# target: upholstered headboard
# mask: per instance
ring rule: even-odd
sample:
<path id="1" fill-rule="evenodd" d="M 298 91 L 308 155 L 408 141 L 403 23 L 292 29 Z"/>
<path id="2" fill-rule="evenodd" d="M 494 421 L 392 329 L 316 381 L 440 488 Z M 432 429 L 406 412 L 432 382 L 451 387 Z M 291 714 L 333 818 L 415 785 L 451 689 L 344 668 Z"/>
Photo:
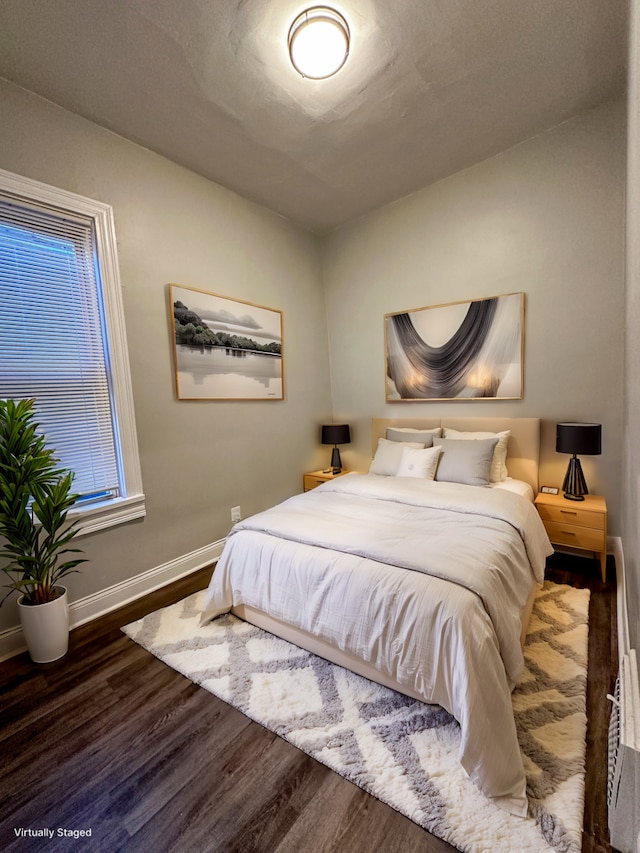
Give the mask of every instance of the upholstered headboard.
<path id="1" fill-rule="evenodd" d="M 427 417 L 425 418 L 405 418 L 383 419 L 374 418 L 372 422 L 372 450 L 374 455 L 378 445 L 378 439 L 386 436 L 386 429 L 390 427 L 410 427 L 420 429 L 428 429 L 440 426 L 462 431 L 476 431 L 497 432 L 511 430 L 507 452 L 507 467 L 510 477 L 525 481 L 531 485 L 535 494 L 538 490 L 538 476 L 540 445 L 540 418 L 514 418 L 492 417 L 480 418 L 472 417 L 445 417 L 441 418 Z"/>

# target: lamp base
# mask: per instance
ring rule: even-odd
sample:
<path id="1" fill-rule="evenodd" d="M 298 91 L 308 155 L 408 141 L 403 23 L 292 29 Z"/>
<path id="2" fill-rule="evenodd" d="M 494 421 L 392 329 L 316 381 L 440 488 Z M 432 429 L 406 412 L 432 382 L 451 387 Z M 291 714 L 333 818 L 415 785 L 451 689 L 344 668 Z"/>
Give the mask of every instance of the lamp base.
<path id="1" fill-rule="evenodd" d="M 332 452 L 331 465 L 334 474 L 340 473 L 342 469 L 340 451 L 336 444 Z"/>
<path id="2" fill-rule="evenodd" d="M 562 487 L 565 499 L 576 501 L 584 501 L 584 494 L 588 494 L 588 490 L 582 470 L 580 461 L 574 453 L 570 461 Z"/>

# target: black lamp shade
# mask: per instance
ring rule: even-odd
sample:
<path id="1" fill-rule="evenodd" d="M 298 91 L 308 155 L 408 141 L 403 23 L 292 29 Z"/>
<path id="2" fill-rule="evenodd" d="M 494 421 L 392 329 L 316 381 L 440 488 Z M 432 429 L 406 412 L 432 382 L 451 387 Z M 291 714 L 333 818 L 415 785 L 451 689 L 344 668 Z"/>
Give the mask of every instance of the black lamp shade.
<path id="1" fill-rule="evenodd" d="M 333 424 L 322 426 L 322 432 L 321 443 L 337 445 L 350 443 L 350 428 L 348 424 Z"/>
<path id="2" fill-rule="evenodd" d="M 556 433 L 556 452 L 579 455 L 601 455 L 601 425 L 593 423 L 566 422 L 557 424 Z"/>

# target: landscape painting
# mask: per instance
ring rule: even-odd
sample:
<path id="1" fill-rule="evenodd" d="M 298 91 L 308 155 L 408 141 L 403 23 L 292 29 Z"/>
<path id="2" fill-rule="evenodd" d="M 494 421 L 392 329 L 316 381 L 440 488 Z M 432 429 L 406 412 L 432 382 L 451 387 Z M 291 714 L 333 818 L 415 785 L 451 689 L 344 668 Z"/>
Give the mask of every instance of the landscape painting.
<path id="1" fill-rule="evenodd" d="M 386 399 L 390 402 L 465 399 L 520 399 L 523 392 L 524 292 L 423 308 L 385 315 Z"/>
<path id="2" fill-rule="evenodd" d="M 233 299 L 205 291 L 171 284 L 169 288 L 174 347 L 177 398 L 183 400 L 280 400 L 284 399 L 282 338 L 283 330 L 282 312 L 247 302 Z"/>

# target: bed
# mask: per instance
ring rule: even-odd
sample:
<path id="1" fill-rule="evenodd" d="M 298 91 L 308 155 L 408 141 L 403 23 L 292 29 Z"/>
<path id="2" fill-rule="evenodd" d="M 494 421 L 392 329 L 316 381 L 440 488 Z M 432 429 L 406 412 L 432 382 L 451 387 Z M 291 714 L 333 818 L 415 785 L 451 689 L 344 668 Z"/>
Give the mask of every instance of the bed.
<path id="1" fill-rule="evenodd" d="M 539 420 L 492 418 L 373 419 L 373 459 L 368 474 L 350 473 L 243 521 L 232 529 L 207 591 L 201 618 L 203 623 L 227 611 L 353 671 L 414 698 L 443 706 L 461 725 L 460 763 L 482 792 L 511 814 L 527 814 L 526 782 L 509 695 L 523 668 L 522 644 L 536 588 L 543 582 L 545 561 L 552 549 L 533 503 L 538 484 Z"/>

